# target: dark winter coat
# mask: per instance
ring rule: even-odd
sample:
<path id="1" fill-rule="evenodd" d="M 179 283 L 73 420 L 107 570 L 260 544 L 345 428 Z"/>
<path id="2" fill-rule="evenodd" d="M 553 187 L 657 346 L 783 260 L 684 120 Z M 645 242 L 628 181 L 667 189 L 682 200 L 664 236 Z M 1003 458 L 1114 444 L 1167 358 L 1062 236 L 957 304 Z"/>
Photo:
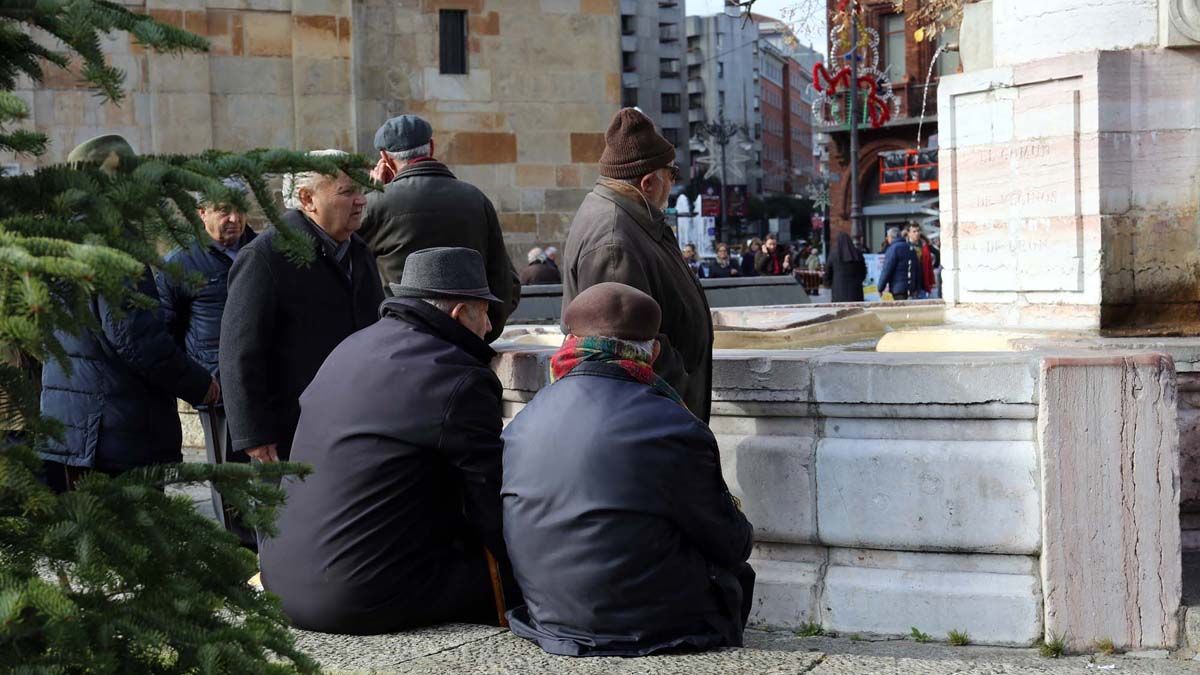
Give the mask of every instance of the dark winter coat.
<path id="1" fill-rule="evenodd" d="M 182 275 L 200 275 L 205 281 L 200 285 L 192 285 L 183 277 L 173 277 L 161 271 L 156 275 L 163 317 L 172 336 L 191 358 L 209 371 L 213 376 L 217 375 L 221 321 L 228 294 L 228 275 L 234 261 L 210 239 L 198 242 L 186 249 L 176 249 L 165 257 L 165 262 L 178 264 Z M 239 243 L 239 249 L 249 244 L 257 235 L 247 227 Z"/>
<path id="2" fill-rule="evenodd" d="M 831 302 L 864 302 L 863 283 L 866 277 L 867 269 L 863 256 L 853 245 L 848 235 L 841 233 L 836 248 L 828 257 L 824 277 L 824 284 L 832 289 Z"/>
<path id="3" fill-rule="evenodd" d="M 785 270 L 783 266 L 787 257 L 787 253 L 783 247 L 778 246 L 773 254 L 766 251 L 765 249 L 759 252 L 755 258 L 755 269 L 758 275 L 765 276 L 777 276 L 790 274 L 792 270 L 791 266 Z"/>
<path id="4" fill-rule="evenodd" d="M 548 261 L 536 260 L 523 269 L 520 274 L 520 282 L 522 286 L 531 285 L 561 284 L 561 275 L 557 267 Z"/>
<path id="5" fill-rule="evenodd" d="M 61 331 L 56 333 L 69 359 L 70 373 L 55 359 L 46 360 L 42 372 L 41 413 L 60 421 L 65 427 L 63 441 L 50 439 L 40 453 L 43 459 L 73 466 L 90 467 L 108 471 L 120 471 L 148 465 L 181 461 L 182 436 L 176 401 L 179 397 L 195 405 L 204 401 L 212 379 L 208 372 L 185 354 L 168 333 L 158 311 L 126 306 L 121 317 L 104 297 L 93 296 L 89 309 L 100 328 L 73 335 Z M 157 290 L 152 272 L 147 267 L 137 284 L 135 290 L 157 300 Z"/>
<path id="6" fill-rule="evenodd" d="M 414 164 L 399 172 L 383 191 L 370 194 L 359 233 L 377 259 L 382 281 L 388 296 L 387 283 L 400 283 L 407 256 L 416 251 L 433 247 L 464 247 L 476 250 L 483 256 L 490 290 L 503 303 L 488 306 L 492 329 L 486 338 L 489 343 L 497 339 L 520 300 L 520 282 L 507 252 L 496 212 L 492 203 L 477 187 L 459 180 L 443 163 L 429 160 Z"/>
<path id="7" fill-rule="evenodd" d="M 750 557 L 753 527 L 734 504 L 723 479 L 717 441 L 704 423 L 655 389 L 636 381 L 615 363 L 583 363 L 535 397 L 504 430 L 503 490 L 504 534 L 515 573 L 527 605 L 510 612 L 511 630 L 553 653 L 568 655 L 608 654 L 639 655 L 680 645 L 704 648 L 741 645 L 741 594 L 733 573 Z"/>
<path id="8" fill-rule="evenodd" d="M 920 260 L 910 244 L 902 239 L 891 244 L 887 249 L 877 285 L 878 289 L 881 293 L 887 290 L 894 294 L 899 293 L 906 293 L 914 295 L 923 288 L 922 273 Z"/>
<path id="9" fill-rule="evenodd" d="M 316 226 L 298 211 L 289 210 L 283 216 L 284 225 L 310 236 L 316 256 L 310 265 L 302 267 L 288 260 L 273 244 L 278 232 L 272 226 L 239 252 L 229 276 L 228 298 L 220 338 L 220 374 L 234 452 L 276 442 L 280 458 L 287 458 L 299 414 L 299 398 L 329 353 L 347 336 L 375 322 L 383 297 L 373 256 L 358 235 L 351 235 L 352 280 L 348 278 L 319 240 Z"/>
<path id="10" fill-rule="evenodd" d="M 313 465 L 314 473 L 303 481 L 286 481 L 287 503 L 279 518 L 279 534 L 263 543 L 261 558 L 264 586 L 281 596 L 285 610 L 299 627 L 334 632 L 378 632 L 443 620 L 441 603 L 455 591 L 446 575 L 465 554 L 481 560 L 484 542 L 507 569 L 500 511 L 502 386 L 488 366 L 494 353 L 486 343 L 450 317 L 422 300 L 391 298 L 383 304 L 381 321 L 347 338 L 333 351 L 301 398 L 301 415 L 291 459 Z M 484 606 L 495 614 L 485 566 L 480 566 L 477 580 Z"/>
<path id="11" fill-rule="evenodd" d="M 756 256 L 754 252 L 747 250 L 741 257 L 741 276 L 748 277 L 758 276 L 755 266 Z"/>
<path id="12" fill-rule="evenodd" d="M 732 278 L 740 275 L 735 273 L 739 271 L 732 259 L 726 266 L 720 265 L 718 261 L 711 261 L 704 264 L 702 268 L 702 278 L 712 278 L 716 279 L 725 278 Z"/>
<path id="13" fill-rule="evenodd" d="M 564 253 L 563 311 L 581 291 L 601 282 L 617 282 L 627 284 L 651 295 L 661 307 L 662 317 L 659 336 L 662 352 L 654 365 L 655 371 L 674 387 L 694 414 L 707 423 L 711 404 L 713 326 L 709 306 L 702 287 L 681 256 L 677 239 L 665 222 L 663 213 L 629 197 L 599 182 L 585 198 L 571 225 Z"/>

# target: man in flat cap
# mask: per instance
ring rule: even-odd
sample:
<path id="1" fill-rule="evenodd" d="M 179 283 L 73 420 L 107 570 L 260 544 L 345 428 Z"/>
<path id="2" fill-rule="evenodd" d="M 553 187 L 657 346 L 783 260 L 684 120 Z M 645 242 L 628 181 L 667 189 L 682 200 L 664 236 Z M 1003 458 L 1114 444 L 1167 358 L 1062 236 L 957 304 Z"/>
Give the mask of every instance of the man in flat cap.
<path id="1" fill-rule="evenodd" d="M 627 107 L 617 112 L 606 133 L 606 145 L 600 160 L 600 178 L 591 192 L 586 196 L 570 227 L 562 267 L 564 311 L 581 292 L 598 283 L 609 281 L 630 285 L 650 295 L 662 308 L 663 321 L 657 336 L 662 351 L 654 369 L 678 392 L 692 412 L 705 423 L 710 416 L 713 331 L 708 304 L 701 285 L 680 254 L 680 246 L 663 215 L 678 173 L 673 146 L 655 130 L 653 122 L 637 109 Z"/>
<path id="2" fill-rule="evenodd" d="M 488 289 L 482 257 L 470 248 L 433 248 L 410 254 L 400 282 L 391 286 L 393 297 L 383 302 L 380 322 L 349 337 L 332 352 L 303 396 L 291 459 L 312 465 L 315 472 L 304 481 L 286 480 L 287 502 L 279 518 L 279 535 L 261 543 L 262 584 L 281 598 L 283 609 L 296 627 L 330 633 L 371 634 L 442 622 L 497 623 L 500 600 L 519 605 L 519 592 L 511 581 L 501 530 L 500 508 L 502 388 L 489 366 L 494 353 L 483 339 L 490 327 L 488 308 L 501 302 Z M 484 547 L 494 556 L 508 584 L 493 588 Z"/>
<path id="3" fill-rule="evenodd" d="M 490 291 L 501 301 L 488 309 L 492 327 L 486 338 L 489 344 L 500 335 L 509 316 L 520 301 L 520 283 L 506 249 L 495 208 L 489 199 L 475 186 L 457 179 L 446 165 L 434 159 L 433 127 L 425 120 L 415 115 L 402 115 L 388 120 L 377 131 L 374 142 L 380 156 L 373 177 L 386 185 L 384 189 L 369 196 L 360 233 L 376 256 L 384 287 L 400 279 L 408 256 L 415 251 L 433 247 L 463 247 L 475 250 L 483 257 Z"/>
<path id="4" fill-rule="evenodd" d="M 96 328 L 75 334 L 59 330 L 56 334 L 66 352 L 69 368 L 56 359 L 47 360 L 42 371 L 41 411 L 65 426 L 62 438 L 50 438 L 39 452 L 45 463 L 47 484 L 58 492 L 72 489 L 76 481 L 91 470 L 113 475 L 142 466 L 182 461 L 182 435 L 176 400 L 183 399 L 194 405 L 216 402 L 221 392 L 212 374 L 194 360 L 171 338 L 158 312 L 130 303 L 117 307 L 98 294 L 87 307 Z M 133 150 L 121 136 L 107 135 L 89 140 L 69 153 L 71 164 L 92 166 L 108 174 L 134 158 Z M 131 289 L 156 300 L 159 295 L 151 269 L 146 267 Z"/>
<path id="5" fill-rule="evenodd" d="M 551 361 L 553 384 L 541 390 L 504 430 L 503 489 L 504 533 L 515 574 L 527 604 L 508 613 L 511 630 L 553 654 L 638 656 L 674 648 L 699 649 L 741 645 L 744 625 L 749 612 L 754 576 L 748 564 L 753 531 L 723 480 L 717 442 L 707 426 L 685 408 L 678 393 L 651 368 L 663 351 L 656 338 L 662 316 L 658 303 L 644 293 L 624 284 L 601 282 L 580 293 L 566 309 L 564 319 L 569 335 Z"/>

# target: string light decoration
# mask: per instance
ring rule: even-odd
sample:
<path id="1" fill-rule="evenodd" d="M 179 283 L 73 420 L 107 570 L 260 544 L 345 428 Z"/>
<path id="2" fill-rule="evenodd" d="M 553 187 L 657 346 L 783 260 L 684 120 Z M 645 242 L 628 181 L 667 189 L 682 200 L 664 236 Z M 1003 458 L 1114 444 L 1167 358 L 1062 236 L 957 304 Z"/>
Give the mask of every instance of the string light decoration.
<path id="1" fill-rule="evenodd" d="M 844 125 L 849 124 L 848 94 L 852 76 L 851 59 L 858 59 L 857 87 L 861 95 L 863 110 L 856 118 L 869 120 L 872 128 L 878 128 L 899 114 L 899 103 L 887 74 L 879 69 L 879 54 L 880 36 L 876 30 L 865 25 L 863 14 L 857 3 L 850 4 L 849 0 L 841 0 L 831 21 L 830 40 L 832 50 L 828 63 L 840 65 L 832 75 L 822 62 L 813 66 L 813 88 L 817 91 L 812 108 L 819 123 L 825 126 Z M 857 45 L 851 45 L 852 35 L 857 32 Z M 857 26 L 857 31 L 852 30 L 852 20 Z"/>

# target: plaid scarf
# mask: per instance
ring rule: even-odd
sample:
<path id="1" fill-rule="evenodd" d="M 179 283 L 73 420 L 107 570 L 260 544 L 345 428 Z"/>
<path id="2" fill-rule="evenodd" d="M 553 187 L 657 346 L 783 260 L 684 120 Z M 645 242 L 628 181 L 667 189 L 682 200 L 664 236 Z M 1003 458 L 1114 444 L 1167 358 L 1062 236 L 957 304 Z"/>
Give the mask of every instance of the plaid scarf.
<path id="1" fill-rule="evenodd" d="M 654 372 L 647 355 L 630 345 L 620 340 L 606 337 L 579 337 L 570 335 L 551 359 L 551 382 L 556 381 L 564 377 L 580 364 L 586 362 L 613 363 L 619 366 L 636 381 L 650 386 L 680 405 L 684 405 L 680 396 L 669 384 Z"/>

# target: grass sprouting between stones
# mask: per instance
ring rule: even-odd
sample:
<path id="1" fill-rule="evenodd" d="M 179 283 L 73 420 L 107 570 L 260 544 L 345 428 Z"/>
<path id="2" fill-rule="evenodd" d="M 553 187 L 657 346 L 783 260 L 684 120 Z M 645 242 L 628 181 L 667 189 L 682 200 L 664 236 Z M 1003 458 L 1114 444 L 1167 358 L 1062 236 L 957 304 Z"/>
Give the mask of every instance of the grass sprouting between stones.
<path id="1" fill-rule="evenodd" d="M 913 640 L 919 643 L 926 643 L 932 641 L 932 637 L 928 634 L 921 631 L 916 627 L 911 627 L 910 636 Z"/>
<path id="2" fill-rule="evenodd" d="M 804 624 L 798 629 L 796 630 L 796 634 L 801 637 L 818 637 L 825 636 L 826 632 L 819 623 L 810 621 Z"/>
<path id="3" fill-rule="evenodd" d="M 949 644 L 955 646 L 965 646 L 970 644 L 970 639 L 969 635 L 966 631 L 950 630 L 947 636 Z"/>
<path id="4" fill-rule="evenodd" d="M 1049 658 L 1059 658 L 1064 654 L 1065 648 L 1065 637 L 1050 632 L 1048 639 L 1045 639 L 1038 645 L 1039 653 L 1042 657 Z"/>
<path id="5" fill-rule="evenodd" d="M 1096 641 L 1095 650 L 1100 653 L 1107 655 L 1113 655 L 1116 651 L 1115 646 L 1112 640 L 1107 638 Z"/>

